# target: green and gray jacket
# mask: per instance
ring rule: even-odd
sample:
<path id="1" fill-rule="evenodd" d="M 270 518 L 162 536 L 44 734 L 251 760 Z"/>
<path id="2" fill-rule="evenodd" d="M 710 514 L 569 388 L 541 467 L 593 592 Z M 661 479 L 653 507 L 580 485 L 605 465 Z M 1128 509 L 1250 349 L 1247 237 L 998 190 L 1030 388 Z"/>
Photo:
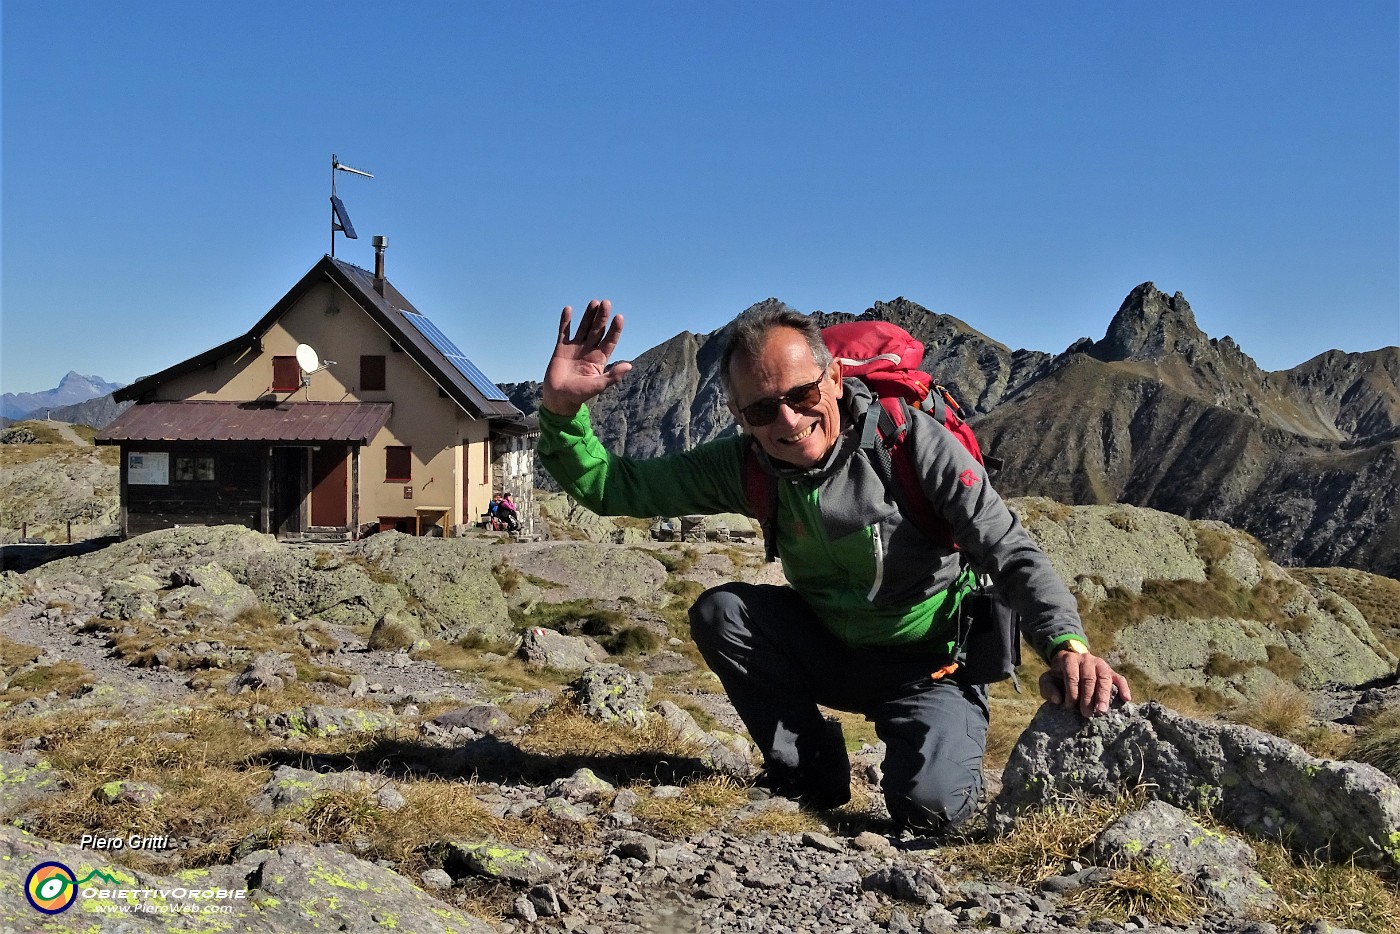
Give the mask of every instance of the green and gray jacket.
<path id="1" fill-rule="evenodd" d="M 862 382 L 847 378 L 841 403 L 842 433 L 824 463 L 807 469 L 784 468 L 758 450 L 760 463 L 778 477 L 777 549 L 787 581 L 805 598 L 825 626 L 849 645 L 906 646 L 945 652 L 955 633 L 958 606 L 972 582 L 957 553 L 931 543 L 903 514 L 872 461 L 873 451 L 861 448 L 857 429 L 875 399 Z M 954 539 L 975 568 L 988 573 L 1022 619 L 1022 631 L 1042 658 L 1071 637 L 1086 642 L 1074 601 L 1042 551 L 987 481 L 985 470 L 934 418 L 912 415 L 905 441 L 920 471 L 929 502 L 947 519 Z M 586 405 L 572 419 L 539 409 L 541 462 L 566 492 L 597 514 L 645 517 L 687 514 L 750 513 L 742 475 L 747 438 L 731 435 L 685 452 L 653 459 L 631 459 L 608 453 L 593 433 Z"/>

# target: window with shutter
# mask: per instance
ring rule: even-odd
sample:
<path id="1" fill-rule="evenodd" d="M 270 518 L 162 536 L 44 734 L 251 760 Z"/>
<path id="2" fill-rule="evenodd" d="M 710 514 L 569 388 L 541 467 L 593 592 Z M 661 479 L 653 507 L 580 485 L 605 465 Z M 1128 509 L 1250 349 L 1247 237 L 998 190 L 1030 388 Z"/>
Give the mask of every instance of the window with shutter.
<path id="1" fill-rule="evenodd" d="M 293 392 L 301 387 L 301 371 L 295 356 L 273 356 L 272 388 L 274 392 Z"/>
<path id="2" fill-rule="evenodd" d="M 407 483 L 411 481 L 411 447 L 403 446 L 390 446 L 385 448 L 386 464 L 385 482 Z"/>

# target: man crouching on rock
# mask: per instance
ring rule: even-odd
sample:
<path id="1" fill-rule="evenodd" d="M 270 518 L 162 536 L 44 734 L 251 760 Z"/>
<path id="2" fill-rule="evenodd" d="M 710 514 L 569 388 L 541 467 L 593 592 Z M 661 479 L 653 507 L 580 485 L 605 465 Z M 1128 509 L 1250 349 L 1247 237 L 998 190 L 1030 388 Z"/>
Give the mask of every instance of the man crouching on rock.
<path id="1" fill-rule="evenodd" d="M 973 588 L 974 576 L 953 549 L 932 544 L 901 512 L 858 429 L 875 399 L 860 380 L 843 380 L 813 320 L 787 309 L 755 306 L 733 323 L 721 363 L 730 408 L 743 433 L 655 459 L 629 459 L 606 452 L 591 429 L 586 403 L 632 369 L 626 361 L 607 366 L 624 326 L 607 301 L 593 301 L 570 338 L 571 308 L 565 307 L 541 393 L 539 457 L 566 492 L 600 515 L 752 514 L 744 477 L 745 450 L 756 444 L 761 468 L 777 476 L 776 546 L 789 587 L 731 583 L 704 592 L 690 610 L 691 634 L 763 754 L 766 770 L 757 782 L 814 809 L 836 808 L 850 800 L 850 767 L 838 722 L 825 720 L 817 705 L 865 715 L 887 747 L 881 788 L 897 828 L 921 834 L 948 830 L 972 816 L 982 795 L 981 767 L 988 726 L 987 687 L 939 671 L 947 665 L 961 599 Z M 933 417 L 911 417 L 906 439 L 928 500 L 946 520 L 963 555 L 988 574 L 1020 616 L 1023 635 L 1051 667 L 1039 684 L 1043 698 L 1091 717 L 1108 711 L 1113 694 L 1130 701 L 1129 685 L 1106 661 L 1090 653 L 1074 600 L 1025 529 L 987 482 L 984 469 Z"/>

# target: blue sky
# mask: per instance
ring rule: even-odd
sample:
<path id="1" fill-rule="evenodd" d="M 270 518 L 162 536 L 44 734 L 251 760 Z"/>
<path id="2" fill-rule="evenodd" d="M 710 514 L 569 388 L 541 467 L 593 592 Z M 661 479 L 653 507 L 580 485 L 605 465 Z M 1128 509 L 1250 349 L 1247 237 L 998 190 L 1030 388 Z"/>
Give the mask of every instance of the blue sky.
<path id="1" fill-rule="evenodd" d="M 1208 335 L 1231 336 L 1267 370 L 1291 367 L 1330 347 L 1356 351 L 1400 343 L 1400 18 L 1394 0 L 1317 2 L 671 3 L 52 2 L 9 0 L 3 6 L 3 305 L 0 309 L 0 391 L 46 390 L 69 368 L 121 382 L 147 375 L 243 332 L 327 251 L 330 154 L 377 177 L 339 176 L 338 188 L 361 239 L 337 242 L 338 257 L 372 267 L 371 234 L 389 235 L 388 276 L 498 382 L 541 375 L 560 306 L 609 296 L 629 320 L 620 356 L 631 356 L 681 331 L 710 332 L 752 303 L 774 295 L 800 310 L 857 311 L 901 295 L 1016 347 L 1059 352 L 1080 336 L 1100 337 L 1127 291 L 1144 280 L 1186 295 Z"/>

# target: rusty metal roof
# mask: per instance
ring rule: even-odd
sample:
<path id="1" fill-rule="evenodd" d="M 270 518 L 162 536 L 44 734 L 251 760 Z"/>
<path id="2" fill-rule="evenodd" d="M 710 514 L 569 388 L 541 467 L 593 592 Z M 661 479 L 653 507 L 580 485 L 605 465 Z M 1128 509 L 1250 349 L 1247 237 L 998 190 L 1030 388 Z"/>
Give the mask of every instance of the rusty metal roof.
<path id="1" fill-rule="evenodd" d="M 367 444 L 387 422 L 392 411 L 392 403 L 340 403 L 328 402 L 266 403 L 243 403 L 203 401 L 145 403 L 131 406 L 97 435 L 98 444 L 128 441 L 150 442 L 217 441 L 250 442 L 348 442 Z"/>

